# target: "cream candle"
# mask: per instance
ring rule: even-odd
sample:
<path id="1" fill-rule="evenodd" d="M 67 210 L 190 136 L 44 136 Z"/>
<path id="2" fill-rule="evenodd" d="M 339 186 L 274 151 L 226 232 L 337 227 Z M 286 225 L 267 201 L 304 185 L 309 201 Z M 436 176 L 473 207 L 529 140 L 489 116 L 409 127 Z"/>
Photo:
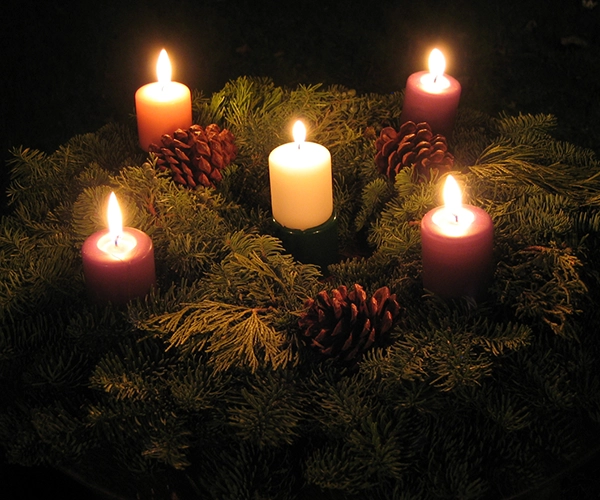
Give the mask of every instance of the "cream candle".
<path id="1" fill-rule="evenodd" d="M 444 189 L 444 205 L 432 210 L 425 215 L 421 223 L 422 262 L 423 267 L 422 274 L 424 288 L 446 298 L 465 296 L 480 297 L 485 291 L 492 275 L 493 224 L 490 216 L 482 209 L 468 205 L 462 205 L 461 192 L 454 178 L 449 174 Z"/>
<path id="2" fill-rule="evenodd" d="M 415 73 L 409 76 L 406 85 L 404 101 L 400 120 L 402 124 L 408 121 L 418 122 L 427 122 L 432 127 L 433 133 L 438 133 L 447 137 L 451 136 L 461 93 L 461 84 L 454 78 L 445 73 L 445 59 L 442 52 L 437 49 L 433 49 L 429 58 L 429 71 L 423 71 Z"/>
<path id="3" fill-rule="evenodd" d="M 122 228 L 122 217 L 115 194 L 111 193 L 108 206 L 108 221 L 109 229 L 96 232 L 86 239 L 82 248 L 83 267 L 86 286 L 91 297 L 99 303 L 107 303 L 122 304 L 134 298 L 146 295 L 155 282 L 155 266 L 153 244 L 148 235 L 136 229 L 128 227 Z"/>
<path id="4" fill-rule="evenodd" d="M 318 144 L 305 141 L 306 130 L 302 122 L 297 121 L 293 128 L 294 142 L 284 144 L 274 149 L 269 156 L 269 170 L 272 210 L 275 221 L 285 228 L 304 230 L 318 226 L 329 220 L 333 213 L 333 197 L 331 155 L 327 148 Z"/>
<path id="5" fill-rule="evenodd" d="M 159 56 L 157 64 L 157 82 L 147 84 L 138 89 L 135 95 L 135 103 L 140 147 L 147 151 L 151 142 L 160 146 L 162 134 L 171 134 L 179 128 L 186 129 L 190 127 L 192 123 L 191 93 L 189 88 L 184 84 L 171 81 L 171 66 L 167 52 L 163 49 Z"/>

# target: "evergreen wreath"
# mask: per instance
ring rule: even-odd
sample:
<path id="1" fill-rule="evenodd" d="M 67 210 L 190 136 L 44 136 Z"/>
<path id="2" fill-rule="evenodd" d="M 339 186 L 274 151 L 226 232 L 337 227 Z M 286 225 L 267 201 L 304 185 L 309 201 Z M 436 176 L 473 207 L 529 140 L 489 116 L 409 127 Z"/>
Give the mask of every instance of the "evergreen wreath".
<path id="1" fill-rule="evenodd" d="M 546 114 L 491 117 L 473 110 L 461 109 L 449 149 L 454 157 L 453 174 L 461 180 L 470 203 L 484 208 L 494 219 L 496 271 L 487 300 L 478 303 L 465 299 L 444 301 L 421 289 L 419 219 L 439 202 L 440 175 L 415 182 L 408 166 L 388 177 L 375 168 L 376 140 L 384 127 L 398 128 L 403 94 L 361 95 L 341 87 L 302 86 L 284 90 L 266 79 L 239 78 L 210 97 L 194 92 L 194 122 L 204 127 L 213 123 L 233 133 L 238 154 L 216 187 L 183 188 L 157 166 L 157 156 L 139 151 L 133 126 L 112 123 L 93 133 L 77 136 L 51 154 L 21 147 L 12 151 L 9 213 L 0 222 L 0 447 L 7 462 L 58 467 L 119 498 L 352 499 L 494 498 L 511 495 L 541 483 L 596 445 L 600 421 L 599 252 L 600 163 L 593 152 L 553 138 L 556 119 Z M 267 161 L 271 149 L 286 141 L 290 123 L 297 117 L 305 118 L 311 139 L 331 149 L 341 251 L 326 280 L 317 267 L 295 261 L 272 234 Z M 101 209 L 110 191 L 118 193 L 128 225 L 147 232 L 154 241 L 159 287 L 149 296 L 122 307 L 96 306 L 86 299 L 80 251 L 84 239 L 105 226 Z M 305 346 L 298 320 L 321 291 L 358 285 L 369 297 L 385 286 L 403 309 L 386 345 L 369 348 L 353 368 L 317 357 Z"/>

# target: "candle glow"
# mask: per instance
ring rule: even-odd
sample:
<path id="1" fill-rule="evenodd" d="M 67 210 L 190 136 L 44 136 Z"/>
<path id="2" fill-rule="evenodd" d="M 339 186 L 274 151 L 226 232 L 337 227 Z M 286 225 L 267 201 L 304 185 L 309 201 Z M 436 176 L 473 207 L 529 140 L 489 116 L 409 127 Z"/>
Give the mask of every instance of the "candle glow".
<path id="1" fill-rule="evenodd" d="M 448 175 L 443 190 L 444 207 L 433 215 L 433 222 L 441 228 L 447 235 L 456 237 L 465 234 L 474 220 L 474 216 L 473 212 L 463 207 L 462 202 L 462 193 L 458 184 L 452 175 Z"/>
<path id="2" fill-rule="evenodd" d="M 123 232 L 122 215 L 115 193 L 111 192 L 109 199 L 107 211 L 108 232 L 98 239 L 97 246 L 100 251 L 106 254 L 107 258 L 118 260 L 122 260 L 128 256 L 137 245 L 137 239 L 129 232 Z"/>
<path id="3" fill-rule="evenodd" d="M 157 80 L 161 84 L 163 88 L 167 83 L 171 82 L 172 73 L 172 69 L 169 57 L 165 49 L 162 49 L 159 55 L 156 68 L 157 74 Z"/>
<path id="4" fill-rule="evenodd" d="M 430 54 L 428 62 L 429 69 L 430 73 L 434 75 L 436 79 L 444 74 L 446 64 L 444 55 L 438 48 L 434 48 Z"/>
<path id="5" fill-rule="evenodd" d="M 306 136 L 306 129 L 303 123 L 299 120 L 295 122 L 292 130 L 292 134 L 294 141 L 300 149 L 302 143 L 304 143 Z"/>
<path id="6" fill-rule="evenodd" d="M 444 74 L 446 64 L 444 55 L 439 49 L 435 48 L 430 54 L 428 63 L 429 67 L 429 73 L 424 73 L 421 79 L 423 86 L 428 92 L 435 93 L 439 93 L 450 87 L 450 81 Z"/>
<path id="7" fill-rule="evenodd" d="M 443 191 L 443 195 L 444 203 L 447 209 L 454 213 L 462 207 L 462 193 L 458 184 L 452 175 L 448 175 L 445 183 Z"/>
<path id="8" fill-rule="evenodd" d="M 109 199 L 107 213 L 109 232 L 110 237 L 115 243 L 117 245 L 118 239 L 122 234 L 123 230 L 122 223 L 122 216 L 121 212 L 115 193 L 111 192 Z"/>

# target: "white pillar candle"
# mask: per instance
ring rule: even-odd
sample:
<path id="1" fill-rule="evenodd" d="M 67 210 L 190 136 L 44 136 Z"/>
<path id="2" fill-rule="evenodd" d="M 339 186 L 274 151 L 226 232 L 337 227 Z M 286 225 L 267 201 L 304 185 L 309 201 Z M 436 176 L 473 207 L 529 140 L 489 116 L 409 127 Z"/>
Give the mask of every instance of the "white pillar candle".
<path id="1" fill-rule="evenodd" d="M 269 156 L 269 168 L 272 210 L 274 219 L 285 228 L 304 230 L 318 226 L 326 222 L 333 215 L 333 197 L 331 156 L 329 150 L 323 146 L 312 142 L 305 142 L 306 129 L 299 120 L 294 126 L 293 134 L 295 142 L 284 144 L 274 149 Z"/>

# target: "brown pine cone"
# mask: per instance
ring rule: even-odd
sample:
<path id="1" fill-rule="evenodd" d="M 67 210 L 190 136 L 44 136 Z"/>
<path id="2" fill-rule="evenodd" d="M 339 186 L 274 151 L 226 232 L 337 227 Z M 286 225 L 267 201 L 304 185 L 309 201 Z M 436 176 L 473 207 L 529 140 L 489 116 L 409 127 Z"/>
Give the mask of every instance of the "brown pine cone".
<path id="1" fill-rule="evenodd" d="M 375 143 L 377 152 L 375 158 L 375 162 L 379 172 L 394 181 L 396 174 L 405 167 L 411 167 L 413 182 L 425 182 L 431 179 L 432 173 L 443 174 L 451 171 L 454 163 L 454 157 L 448 150 L 446 138 L 442 135 L 433 133 L 428 123 L 424 122 L 416 124 L 409 120 L 401 126 L 398 132 L 392 127 L 386 127 L 381 130 L 380 135 Z"/>
<path id="2" fill-rule="evenodd" d="M 222 180 L 221 171 L 229 165 L 237 156 L 237 149 L 234 136 L 228 129 L 221 130 L 217 124 L 210 124 L 204 128 L 194 123 L 188 130 L 179 129 L 175 131 L 173 135 L 164 134 L 161 139 L 162 145 L 150 144 L 149 151 L 157 155 L 157 165 L 161 171 L 169 170 L 175 182 L 192 189 L 199 185 L 207 187 L 213 187 Z"/>
<path id="3" fill-rule="evenodd" d="M 307 345 L 323 356 L 337 358 L 342 361 L 355 361 L 370 347 L 384 344 L 399 318 L 400 307 L 396 300 L 395 294 L 390 294 L 388 287 L 379 288 L 370 299 L 361 285 L 355 284 L 349 292 L 344 285 L 331 291 L 331 295 L 325 290 L 318 293 L 316 299 L 307 299 L 305 312 L 298 322 L 303 334 L 303 339 Z"/>

